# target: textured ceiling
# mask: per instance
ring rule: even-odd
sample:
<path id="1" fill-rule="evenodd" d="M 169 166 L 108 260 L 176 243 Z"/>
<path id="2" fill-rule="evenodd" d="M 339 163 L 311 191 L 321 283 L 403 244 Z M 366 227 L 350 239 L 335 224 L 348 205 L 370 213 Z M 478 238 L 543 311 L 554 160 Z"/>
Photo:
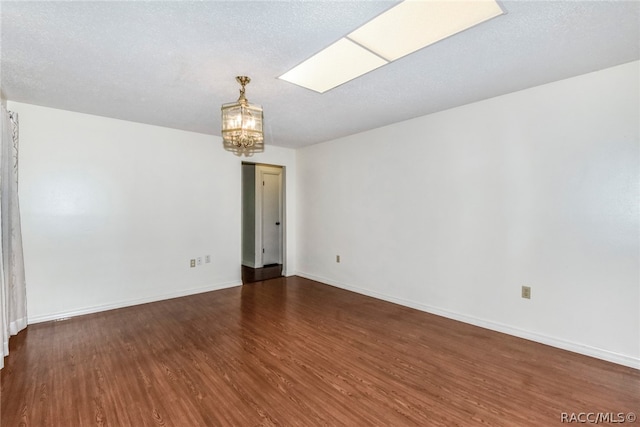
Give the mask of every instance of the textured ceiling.
<path id="1" fill-rule="evenodd" d="M 394 1 L 255 1 L 175 2 L 0 2 L 1 23 L 1 86 L 5 99 L 210 134 L 220 135 L 220 104 L 237 100 L 236 75 L 249 75 L 253 80 L 247 88 L 248 101 L 264 105 L 266 143 L 297 148 L 499 95 L 640 59 L 640 1 L 501 1 L 506 14 L 401 59 L 321 95 L 277 79 L 279 75 L 394 5 Z"/>

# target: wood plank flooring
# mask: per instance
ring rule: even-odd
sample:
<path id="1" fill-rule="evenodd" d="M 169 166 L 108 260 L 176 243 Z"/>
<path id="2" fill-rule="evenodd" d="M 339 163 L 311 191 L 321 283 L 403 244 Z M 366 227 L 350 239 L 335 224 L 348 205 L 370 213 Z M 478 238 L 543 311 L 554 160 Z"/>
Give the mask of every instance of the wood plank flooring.
<path id="1" fill-rule="evenodd" d="M 299 278 L 281 278 L 214 292 L 94 314 L 63 321 L 33 325 L 10 340 L 11 351 L 1 375 L 1 426 L 12 426 L 270 426 L 277 425 L 306 426 L 326 425 L 371 426 L 541 426 L 560 425 L 562 412 L 640 412 L 640 371 L 457 322 Z"/>

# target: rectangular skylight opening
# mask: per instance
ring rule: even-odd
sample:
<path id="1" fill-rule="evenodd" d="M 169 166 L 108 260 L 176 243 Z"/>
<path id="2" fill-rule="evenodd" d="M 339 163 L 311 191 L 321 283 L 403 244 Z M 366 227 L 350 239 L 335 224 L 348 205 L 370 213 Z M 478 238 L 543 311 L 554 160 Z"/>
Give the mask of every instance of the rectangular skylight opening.
<path id="1" fill-rule="evenodd" d="M 346 37 L 388 60 L 393 61 L 504 13 L 495 0 L 406 0 L 365 24 L 351 33 Z"/>
<path id="2" fill-rule="evenodd" d="M 279 77 L 281 79 L 312 90 L 322 93 L 386 64 L 385 60 L 346 38 L 342 38 L 336 42 L 313 56 Z"/>
<path id="3" fill-rule="evenodd" d="M 320 93 L 325 92 L 386 64 L 495 17 L 505 13 L 495 0 L 405 0 L 362 26 L 279 77 L 281 79 Z"/>

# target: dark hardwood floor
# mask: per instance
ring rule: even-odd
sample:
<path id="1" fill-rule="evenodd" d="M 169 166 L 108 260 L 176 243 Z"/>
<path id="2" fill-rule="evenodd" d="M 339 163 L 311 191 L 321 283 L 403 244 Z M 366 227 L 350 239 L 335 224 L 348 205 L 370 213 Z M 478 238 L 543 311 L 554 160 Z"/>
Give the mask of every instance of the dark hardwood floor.
<path id="1" fill-rule="evenodd" d="M 560 425 L 562 413 L 640 411 L 640 371 L 635 370 L 384 302 L 297 277 L 275 279 L 234 288 L 79 317 L 70 320 L 32 325 L 10 341 L 11 351 L 1 375 L 1 426 L 12 426 L 246 426 L 269 425 L 488 426 L 541 426 Z"/>
<path id="2" fill-rule="evenodd" d="M 253 268 L 246 266 L 242 265 L 242 281 L 244 284 L 267 280 L 282 277 L 282 264 L 274 264 L 258 268 Z"/>

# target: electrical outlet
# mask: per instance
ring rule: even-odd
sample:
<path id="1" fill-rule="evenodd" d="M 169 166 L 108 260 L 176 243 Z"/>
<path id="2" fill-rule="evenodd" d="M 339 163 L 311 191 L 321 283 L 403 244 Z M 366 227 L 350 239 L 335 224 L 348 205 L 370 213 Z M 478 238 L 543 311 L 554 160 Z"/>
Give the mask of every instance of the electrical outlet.
<path id="1" fill-rule="evenodd" d="M 209 255 L 205 255 L 205 263 L 210 263 L 211 261 L 211 256 Z"/>
<path id="2" fill-rule="evenodd" d="M 202 265 L 202 257 L 198 257 L 197 260 L 197 265 Z"/>
<path id="3" fill-rule="evenodd" d="M 336 255 L 336 263 L 340 263 L 340 255 Z"/>
<path id="4" fill-rule="evenodd" d="M 521 297 L 525 299 L 530 299 L 531 297 L 531 287 L 529 286 L 522 286 L 521 293 Z"/>
<path id="5" fill-rule="evenodd" d="M 191 259 L 190 262 L 190 267 L 192 268 L 196 267 L 196 261 L 195 259 Z"/>

